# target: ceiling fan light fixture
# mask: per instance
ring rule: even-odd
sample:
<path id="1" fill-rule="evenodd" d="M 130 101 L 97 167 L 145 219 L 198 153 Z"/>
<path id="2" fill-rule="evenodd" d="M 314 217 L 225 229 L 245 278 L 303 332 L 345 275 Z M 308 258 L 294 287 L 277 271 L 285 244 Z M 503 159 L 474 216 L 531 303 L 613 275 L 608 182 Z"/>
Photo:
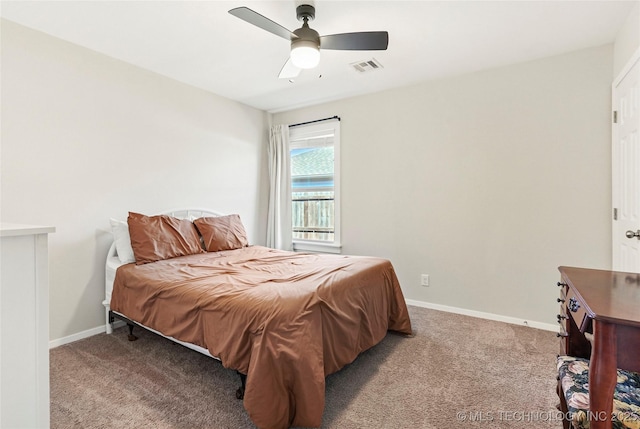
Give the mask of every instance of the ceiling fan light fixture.
<path id="1" fill-rule="evenodd" d="M 319 64 L 320 58 L 320 53 L 318 44 L 312 41 L 300 40 L 296 40 L 292 42 L 292 47 L 290 55 L 291 61 L 295 66 L 301 69 L 310 69 L 314 68 Z"/>
<path id="2" fill-rule="evenodd" d="M 309 21 L 315 20 L 315 6 L 308 4 L 299 4 L 296 10 L 297 19 L 303 22 L 302 27 L 291 31 L 266 17 L 246 7 L 239 7 L 229 10 L 230 14 L 275 35 L 288 40 L 291 44 L 290 56 L 281 70 L 278 77 L 290 79 L 296 77 L 304 69 L 311 69 L 319 65 L 320 55 L 320 49 L 327 50 L 345 50 L 349 51 L 366 50 L 386 50 L 388 46 L 388 31 L 374 31 L 343 33 L 327 35 L 321 37 L 317 31 L 309 27 Z"/>

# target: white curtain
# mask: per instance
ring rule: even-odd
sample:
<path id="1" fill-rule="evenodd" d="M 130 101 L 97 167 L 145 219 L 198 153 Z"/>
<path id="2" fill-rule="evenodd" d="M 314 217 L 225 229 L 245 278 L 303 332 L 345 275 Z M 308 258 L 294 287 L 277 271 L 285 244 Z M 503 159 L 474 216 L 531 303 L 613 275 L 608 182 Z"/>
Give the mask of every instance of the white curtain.
<path id="1" fill-rule="evenodd" d="M 289 125 L 272 125 L 270 129 L 268 152 L 270 186 L 268 212 L 267 238 L 266 243 L 267 247 L 286 250 L 292 250 L 291 190 L 289 140 Z"/>

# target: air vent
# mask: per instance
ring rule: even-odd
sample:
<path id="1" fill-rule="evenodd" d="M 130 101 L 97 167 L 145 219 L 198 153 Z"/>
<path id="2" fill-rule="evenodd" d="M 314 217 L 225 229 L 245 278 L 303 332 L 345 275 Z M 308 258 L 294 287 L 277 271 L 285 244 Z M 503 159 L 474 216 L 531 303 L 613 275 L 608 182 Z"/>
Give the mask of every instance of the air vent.
<path id="1" fill-rule="evenodd" d="M 378 62 L 375 58 L 371 58 L 373 59 L 355 62 L 350 64 L 356 71 L 360 73 L 371 72 L 382 69 L 383 67 L 380 62 Z"/>

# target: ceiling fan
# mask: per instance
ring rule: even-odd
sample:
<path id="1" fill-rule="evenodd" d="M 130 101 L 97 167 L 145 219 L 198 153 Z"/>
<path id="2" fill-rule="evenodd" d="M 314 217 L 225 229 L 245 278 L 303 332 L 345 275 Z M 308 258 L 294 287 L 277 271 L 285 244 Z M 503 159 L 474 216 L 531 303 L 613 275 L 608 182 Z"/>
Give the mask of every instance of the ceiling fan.
<path id="1" fill-rule="evenodd" d="M 309 27 L 308 22 L 315 18 L 315 9 L 313 5 L 303 4 L 296 7 L 297 20 L 304 22 L 301 28 L 291 31 L 260 14 L 246 7 L 240 7 L 229 10 L 229 13 L 249 23 L 290 41 L 291 45 L 290 57 L 280 71 L 279 78 L 294 78 L 298 76 L 302 69 L 311 69 L 318 65 L 320 57 L 319 49 L 338 50 L 386 50 L 388 45 L 388 32 L 382 31 L 344 33 L 322 36 L 316 31 Z"/>

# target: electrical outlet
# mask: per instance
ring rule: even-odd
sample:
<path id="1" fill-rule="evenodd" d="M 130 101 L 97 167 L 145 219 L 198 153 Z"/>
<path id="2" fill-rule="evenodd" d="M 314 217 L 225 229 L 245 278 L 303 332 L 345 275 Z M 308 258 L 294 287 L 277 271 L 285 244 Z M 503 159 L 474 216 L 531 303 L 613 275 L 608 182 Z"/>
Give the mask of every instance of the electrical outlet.
<path id="1" fill-rule="evenodd" d="M 429 287 L 429 275 L 427 274 L 422 274 L 421 277 L 421 286 Z"/>

